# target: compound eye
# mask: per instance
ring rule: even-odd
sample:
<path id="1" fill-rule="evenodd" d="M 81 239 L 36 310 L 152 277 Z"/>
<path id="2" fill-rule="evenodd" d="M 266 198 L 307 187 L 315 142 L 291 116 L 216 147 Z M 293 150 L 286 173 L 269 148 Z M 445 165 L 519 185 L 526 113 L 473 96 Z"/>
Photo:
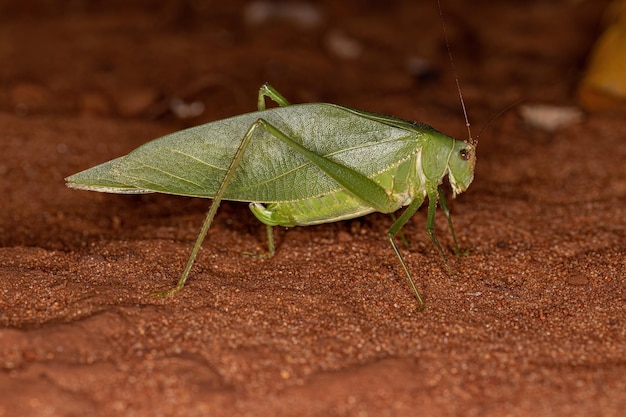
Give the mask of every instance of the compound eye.
<path id="1" fill-rule="evenodd" d="M 470 159 L 470 153 L 466 148 L 459 150 L 459 154 L 462 160 L 467 161 Z"/>

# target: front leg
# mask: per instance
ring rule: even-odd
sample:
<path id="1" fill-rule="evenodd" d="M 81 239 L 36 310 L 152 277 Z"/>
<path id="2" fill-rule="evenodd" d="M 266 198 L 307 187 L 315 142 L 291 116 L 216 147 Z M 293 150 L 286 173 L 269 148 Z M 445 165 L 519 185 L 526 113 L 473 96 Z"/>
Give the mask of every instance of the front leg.
<path id="1" fill-rule="evenodd" d="M 440 185 L 438 188 L 438 193 L 440 206 L 446 218 L 452 235 L 454 246 L 454 251 L 456 256 L 464 256 L 468 254 L 468 250 L 461 250 L 458 243 L 453 226 L 451 216 L 445 196 L 443 190 Z"/>

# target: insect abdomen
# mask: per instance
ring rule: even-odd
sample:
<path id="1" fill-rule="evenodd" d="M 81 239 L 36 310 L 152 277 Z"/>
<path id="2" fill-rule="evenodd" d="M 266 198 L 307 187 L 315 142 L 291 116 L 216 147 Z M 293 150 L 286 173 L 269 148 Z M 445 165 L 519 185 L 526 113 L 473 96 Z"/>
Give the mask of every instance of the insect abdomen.
<path id="1" fill-rule="evenodd" d="M 311 225 L 343 220 L 359 217 L 375 211 L 368 202 L 351 194 L 345 190 L 338 187 L 336 191 L 320 196 L 286 202 L 272 203 L 265 206 L 258 203 L 251 203 L 250 207 L 253 213 L 261 222 L 273 226 L 279 225 L 287 227 Z M 378 174 L 372 179 L 395 196 L 398 203 L 394 211 L 411 202 L 416 188 L 421 188 L 416 184 L 415 167 L 415 156 L 395 166 Z"/>

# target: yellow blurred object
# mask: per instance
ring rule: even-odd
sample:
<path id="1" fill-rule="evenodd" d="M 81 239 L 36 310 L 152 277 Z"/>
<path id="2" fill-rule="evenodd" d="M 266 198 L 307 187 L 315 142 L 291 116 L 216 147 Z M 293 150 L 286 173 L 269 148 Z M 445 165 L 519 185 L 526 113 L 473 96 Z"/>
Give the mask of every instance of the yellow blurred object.
<path id="1" fill-rule="evenodd" d="M 607 28 L 596 43 L 584 77 L 580 84 L 579 91 L 579 100 L 584 107 L 592 110 L 618 106 L 626 104 L 626 0 L 614 0 L 607 9 L 605 17 L 608 23 Z"/>

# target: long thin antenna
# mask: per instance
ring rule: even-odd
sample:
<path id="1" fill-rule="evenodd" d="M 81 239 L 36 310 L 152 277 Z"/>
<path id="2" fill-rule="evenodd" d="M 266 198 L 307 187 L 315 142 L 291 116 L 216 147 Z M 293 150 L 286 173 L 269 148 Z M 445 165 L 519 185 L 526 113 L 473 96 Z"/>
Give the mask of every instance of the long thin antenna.
<path id="1" fill-rule="evenodd" d="M 439 10 L 440 20 L 446 44 L 448 54 L 451 65 L 454 75 L 462 109 L 464 116 L 470 144 L 476 146 L 478 141 L 473 139 L 471 132 L 470 125 L 466 108 L 462 93 L 462 92 L 458 75 L 451 50 L 444 20 L 444 17 L 441 4 L 441 0 L 437 0 Z"/>

